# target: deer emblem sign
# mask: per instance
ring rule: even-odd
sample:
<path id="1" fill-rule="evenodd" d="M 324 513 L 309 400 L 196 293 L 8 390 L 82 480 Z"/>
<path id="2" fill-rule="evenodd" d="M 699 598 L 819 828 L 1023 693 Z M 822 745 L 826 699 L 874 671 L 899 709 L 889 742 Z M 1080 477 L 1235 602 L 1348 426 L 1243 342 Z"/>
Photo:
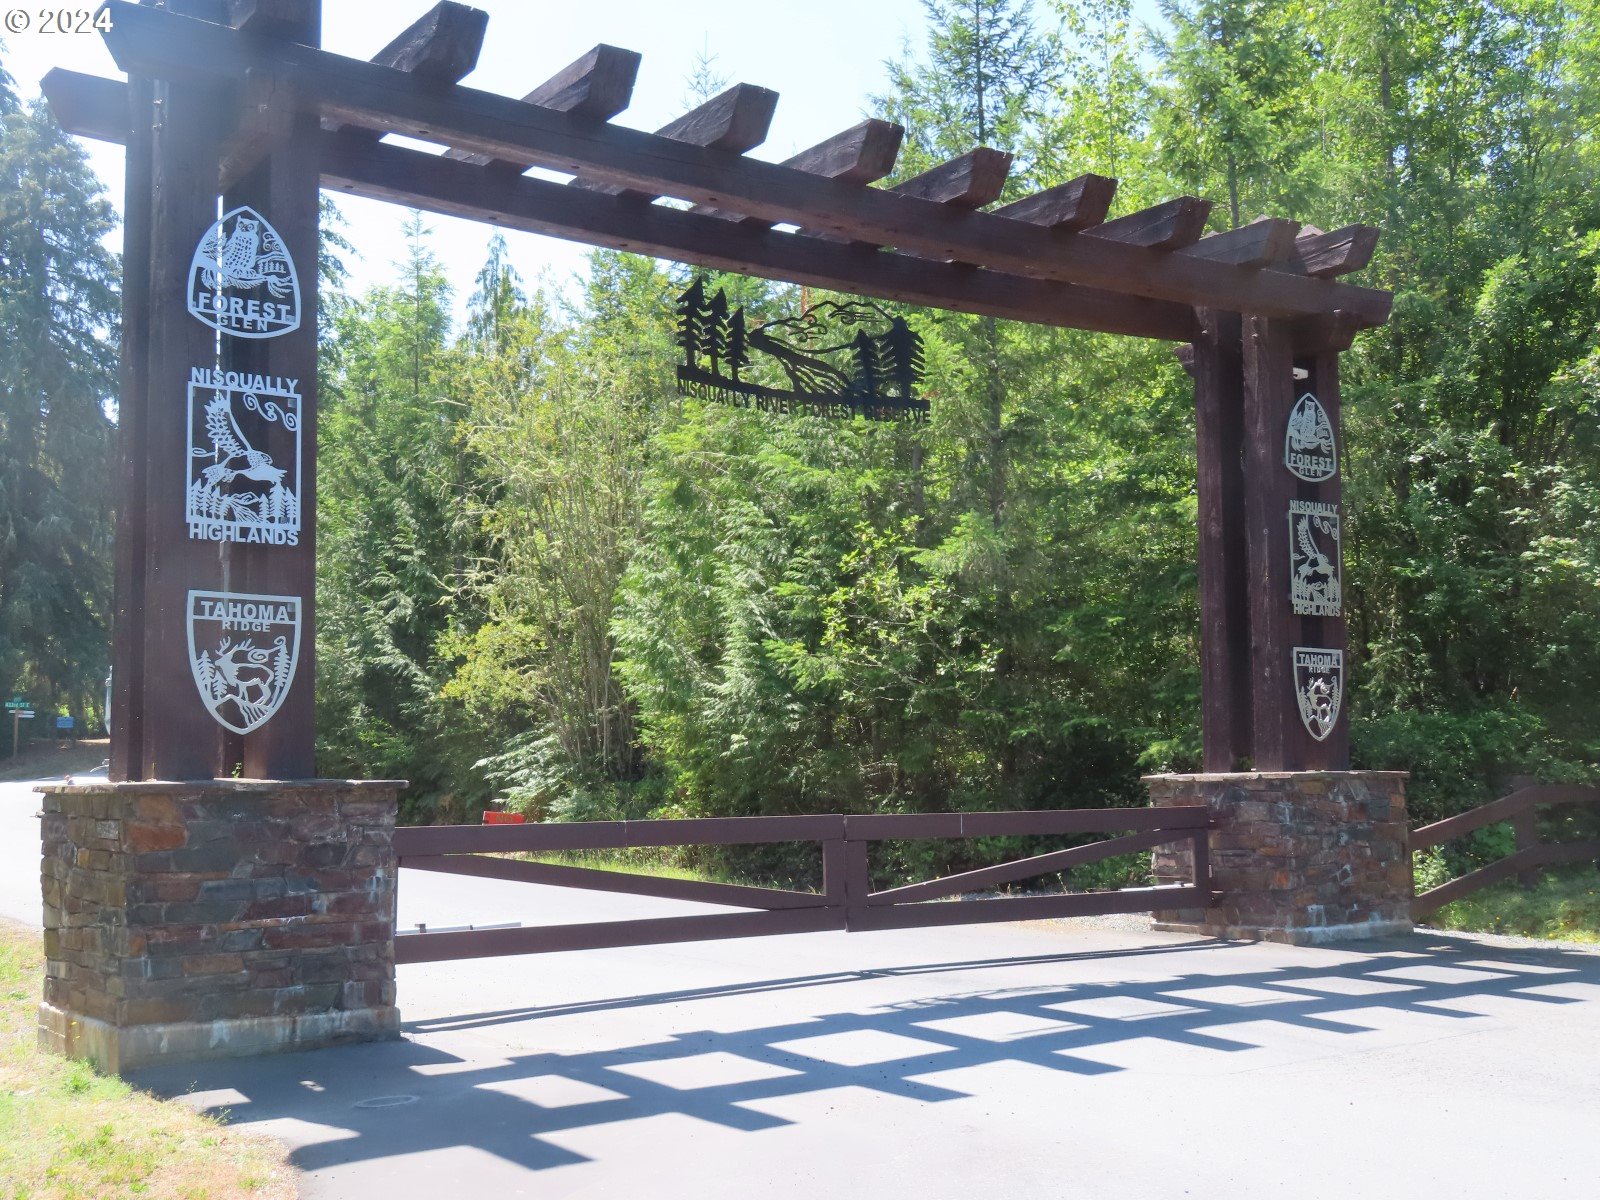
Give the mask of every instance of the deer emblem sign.
<path id="1" fill-rule="evenodd" d="M 192 674 L 203 703 L 218 722 L 236 733 L 246 734 L 266 723 L 279 710 L 292 684 L 298 660 L 302 604 L 298 597 L 253 595 L 205 591 L 189 591 L 188 636 Z"/>

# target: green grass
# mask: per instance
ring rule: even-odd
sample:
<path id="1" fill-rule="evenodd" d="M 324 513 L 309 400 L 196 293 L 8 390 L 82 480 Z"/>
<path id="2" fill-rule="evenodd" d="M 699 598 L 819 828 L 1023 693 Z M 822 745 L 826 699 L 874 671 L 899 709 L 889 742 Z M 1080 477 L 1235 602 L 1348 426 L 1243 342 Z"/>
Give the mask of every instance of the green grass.
<path id="1" fill-rule="evenodd" d="M 1534 888 L 1524 890 L 1514 883 L 1492 887 L 1447 905 L 1425 920 L 1425 924 L 1439 929 L 1514 935 L 1583 943 L 1600 943 L 1600 873 L 1592 865 L 1545 873 Z"/>
<path id="2" fill-rule="evenodd" d="M 295 1195 L 293 1175 L 277 1142 L 223 1125 L 176 1102 L 162 1101 L 84 1063 L 47 1054 L 37 1047 L 36 1024 L 43 964 L 39 935 L 0 921 L 0 1200 L 243 1200 L 287 1200 Z"/>

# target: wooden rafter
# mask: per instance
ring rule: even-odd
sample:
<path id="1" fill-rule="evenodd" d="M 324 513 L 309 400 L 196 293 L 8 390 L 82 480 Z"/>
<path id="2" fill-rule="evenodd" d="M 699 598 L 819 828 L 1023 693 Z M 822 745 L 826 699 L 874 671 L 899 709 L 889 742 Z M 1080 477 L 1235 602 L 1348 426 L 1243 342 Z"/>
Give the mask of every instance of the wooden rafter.
<path id="1" fill-rule="evenodd" d="M 638 53 L 603 44 L 599 44 L 524 97 L 524 102 L 585 119 L 605 121 L 625 110 L 630 102 L 641 58 Z M 449 149 L 445 156 L 480 165 L 491 164 L 501 168 L 522 170 L 531 164 Z"/>
<path id="2" fill-rule="evenodd" d="M 905 132 L 902 126 L 877 119 L 868 119 L 784 160 L 782 165 L 825 178 L 862 184 L 875 182 L 892 173 Z M 766 227 L 775 223 L 698 204 L 691 211 Z"/>
<path id="3" fill-rule="evenodd" d="M 1200 239 L 1212 207 L 1212 202 L 1190 196 L 1180 197 L 1103 223 L 1085 231 L 1085 236 L 1153 250 L 1175 250 L 1191 245 Z"/>
<path id="4" fill-rule="evenodd" d="M 895 253 L 837 244 L 618 197 L 577 191 L 563 185 L 365 139 L 357 130 L 321 134 L 320 154 L 325 187 L 537 233 L 775 279 L 899 301 L 1022 320 L 1181 341 L 1192 336 L 1193 316 L 1186 307 L 987 271 L 976 271 Z M 44 91 L 68 132 L 115 142 L 126 138 L 126 93 L 124 84 L 58 69 L 45 76 Z"/>
<path id="5" fill-rule="evenodd" d="M 1095 174 L 1085 174 L 1064 184 L 1056 185 L 999 208 L 995 214 L 1069 233 L 1091 228 L 1104 222 L 1117 189 L 1117 180 Z"/>
<path id="6" fill-rule="evenodd" d="M 1287 260 L 1293 251 L 1299 224 L 1290 220 L 1264 217 L 1238 228 L 1206 237 L 1181 252 L 1189 255 L 1242 266 L 1261 267 L 1279 264 Z"/>
<path id="7" fill-rule="evenodd" d="M 299 106 L 331 118 L 431 140 L 467 152 L 552 168 L 603 184 L 740 212 L 764 221 L 814 228 L 834 235 L 1029 277 L 1097 288 L 1104 292 L 1290 318 L 1343 311 L 1368 326 L 1387 319 L 1389 295 L 1286 270 L 1249 269 L 1170 251 L 1183 245 L 1188 227 L 1179 219 L 1162 237 L 1123 238 L 1133 224 L 1127 217 L 1072 235 L 1000 215 L 965 210 L 602 123 L 459 86 L 440 89 L 395 70 L 291 43 L 262 44 L 223 26 L 112 0 L 113 28 L 105 37 L 121 67 L 157 77 L 226 80 L 255 64 L 285 75 Z"/>
<path id="8" fill-rule="evenodd" d="M 765 141 L 776 108 L 777 92 L 740 82 L 657 130 L 656 136 L 688 145 L 740 155 Z M 626 195 L 640 203 L 655 199 L 660 193 L 593 182 L 580 177 L 572 181 L 572 186 L 612 195 Z"/>
<path id="9" fill-rule="evenodd" d="M 912 197 L 958 208 L 978 209 L 992 203 L 1003 190 L 1013 158 L 1011 154 L 986 147 L 979 147 L 937 165 L 890 188 L 895 194 Z"/>
<path id="10" fill-rule="evenodd" d="M 402 32 L 372 58 L 372 63 L 404 72 L 419 80 L 441 86 L 457 83 L 476 67 L 487 27 L 487 13 L 450 0 L 443 0 Z M 382 130 L 368 129 L 364 135 L 373 140 L 382 136 Z M 329 121 L 325 125 L 331 129 L 341 128 L 341 122 Z"/>

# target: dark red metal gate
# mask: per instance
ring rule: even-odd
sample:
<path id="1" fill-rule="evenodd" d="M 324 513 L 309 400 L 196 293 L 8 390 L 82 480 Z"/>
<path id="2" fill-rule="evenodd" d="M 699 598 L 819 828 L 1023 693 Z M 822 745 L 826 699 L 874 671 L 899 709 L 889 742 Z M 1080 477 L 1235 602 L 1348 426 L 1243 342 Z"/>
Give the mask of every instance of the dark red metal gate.
<path id="1" fill-rule="evenodd" d="M 829 815 L 583 823 L 401 828 L 393 836 L 401 867 L 727 906 L 750 911 L 528 927 L 409 933 L 396 938 L 396 958 L 401 963 L 830 930 L 858 931 L 1132 912 L 1212 904 L 1208 850 L 1209 810 L 1200 805 L 1147 808 L 890 815 Z M 813 892 L 655 877 L 495 856 L 515 853 L 791 842 L 821 843 L 824 888 Z M 1114 832 L 1116 837 L 937 879 L 873 892 L 866 849 L 874 841 Z M 1193 843 L 1193 877 L 1185 883 L 1102 892 L 993 897 L 955 904 L 935 901 L 1182 841 Z"/>

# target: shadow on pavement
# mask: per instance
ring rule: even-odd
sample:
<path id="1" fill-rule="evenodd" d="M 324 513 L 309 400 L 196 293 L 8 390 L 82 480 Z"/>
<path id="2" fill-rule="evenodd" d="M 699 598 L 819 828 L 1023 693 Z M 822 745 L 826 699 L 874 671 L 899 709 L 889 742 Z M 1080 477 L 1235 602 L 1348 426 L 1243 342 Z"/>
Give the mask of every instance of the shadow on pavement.
<path id="1" fill-rule="evenodd" d="M 498 1047 L 478 1041 L 469 1060 L 442 1047 L 458 1032 L 543 1016 L 651 1006 L 835 984 L 868 975 L 916 975 L 1114 956 L 1070 955 L 928 965 L 778 979 L 580 1004 L 477 1014 L 411 1024 L 408 1040 L 275 1057 L 152 1068 L 134 1081 L 161 1094 L 214 1093 L 196 1099 L 244 1123 L 289 1117 L 327 1127 L 328 1139 L 299 1147 L 290 1159 L 302 1171 L 456 1146 L 472 1146 L 530 1170 L 590 1161 L 549 1138 L 589 1127 L 666 1115 L 686 1116 L 749 1133 L 792 1123 L 761 1105 L 828 1089 L 863 1089 L 931 1104 L 970 1095 L 954 1072 L 1006 1063 L 1078 1077 L 1171 1067 L 1173 1056 L 1232 1056 L 1284 1037 L 1317 1042 L 1316 1056 L 1338 1054 L 1359 1034 L 1418 1040 L 1417 1018 L 1427 1018 L 1429 1040 L 1444 1026 L 1517 1005 L 1560 1006 L 1600 997 L 1600 956 L 1552 949 L 1500 948 L 1442 934 L 1338 947 L 1356 956 L 1330 966 L 1322 953 L 1302 967 L 1219 972 L 1214 957 L 1242 944 L 1190 943 L 1127 951 L 1126 955 L 1170 955 L 1174 968 L 1161 979 L 1002 988 L 921 999 L 862 1012 L 837 1011 L 735 1032 L 694 1031 L 596 1051 L 484 1055 Z M 1185 951 L 1211 950 L 1206 969 L 1185 973 Z"/>

